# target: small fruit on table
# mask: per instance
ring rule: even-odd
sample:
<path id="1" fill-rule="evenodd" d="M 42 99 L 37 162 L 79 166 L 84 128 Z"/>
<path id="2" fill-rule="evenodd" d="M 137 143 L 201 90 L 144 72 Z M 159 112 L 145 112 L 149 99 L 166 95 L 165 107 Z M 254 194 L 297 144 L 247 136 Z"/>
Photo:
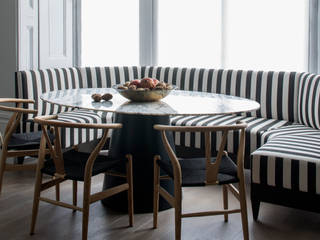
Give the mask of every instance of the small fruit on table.
<path id="1" fill-rule="evenodd" d="M 113 98 L 112 94 L 108 93 L 102 95 L 97 93 L 93 94 L 91 95 L 93 96 L 91 96 L 94 101 L 96 102 L 100 102 L 102 100 L 108 101 L 112 99 Z"/>
<path id="2" fill-rule="evenodd" d="M 102 99 L 106 101 L 108 101 L 112 99 L 113 98 L 112 94 L 108 93 L 107 93 L 103 95 L 102 94 Z"/>
<path id="3" fill-rule="evenodd" d="M 97 94 L 94 94 L 91 96 L 94 101 L 96 102 L 100 102 L 102 98 L 102 96 L 101 95 L 96 93 Z"/>

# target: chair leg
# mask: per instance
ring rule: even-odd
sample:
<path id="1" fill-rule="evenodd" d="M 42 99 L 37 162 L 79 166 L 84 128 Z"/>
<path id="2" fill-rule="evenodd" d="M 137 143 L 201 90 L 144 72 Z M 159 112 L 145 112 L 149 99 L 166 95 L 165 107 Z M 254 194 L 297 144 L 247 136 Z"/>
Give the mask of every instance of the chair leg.
<path id="1" fill-rule="evenodd" d="M 128 194 L 128 206 L 129 222 L 129 226 L 132 227 L 134 222 L 134 213 L 133 196 L 133 180 L 132 165 L 132 161 L 131 157 L 128 161 L 127 166 L 127 181 L 129 185 Z"/>
<path id="2" fill-rule="evenodd" d="M 5 169 L 7 154 L 6 155 L 6 150 L 2 149 L 2 151 L 0 163 L 0 194 L 1 194 L 3 179 L 3 177 Z"/>
<path id="3" fill-rule="evenodd" d="M 175 213 L 175 239 L 177 240 L 181 240 L 181 220 L 182 222 L 181 215 L 181 196 L 179 197 L 180 196 L 175 196 L 176 200 Z"/>
<path id="4" fill-rule="evenodd" d="M 157 228 L 158 222 L 158 218 L 159 200 L 159 196 L 160 178 L 160 170 L 158 165 L 155 160 L 154 163 L 154 189 L 153 206 L 153 228 Z"/>
<path id="5" fill-rule="evenodd" d="M 243 234 L 244 240 L 248 240 L 249 239 L 248 226 L 247 208 L 246 199 L 246 194 L 244 182 L 244 178 L 240 179 L 239 186 L 240 201 L 241 213 L 242 222 Z"/>
<path id="6" fill-rule="evenodd" d="M 88 236 L 88 232 L 89 214 L 90 201 L 91 187 L 91 180 L 84 182 L 83 199 L 83 204 L 82 215 L 83 213 L 82 222 L 82 240 L 86 240 Z"/>
<path id="7" fill-rule="evenodd" d="M 30 231 L 30 235 L 34 234 L 36 221 L 38 212 L 41 190 L 42 177 L 42 173 L 38 172 L 37 172 L 36 176 L 36 180 L 34 194 L 33 206 L 32 213 L 32 218 Z"/>
<path id="8" fill-rule="evenodd" d="M 73 180 L 73 205 L 76 206 L 77 206 L 77 181 L 75 180 Z M 73 210 L 74 212 L 77 210 Z"/>
<path id="9" fill-rule="evenodd" d="M 228 208 L 228 190 L 226 185 L 223 185 L 223 202 L 224 210 L 227 210 Z M 228 222 L 228 215 L 226 212 L 224 215 L 224 221 L 227 222 Z"/>

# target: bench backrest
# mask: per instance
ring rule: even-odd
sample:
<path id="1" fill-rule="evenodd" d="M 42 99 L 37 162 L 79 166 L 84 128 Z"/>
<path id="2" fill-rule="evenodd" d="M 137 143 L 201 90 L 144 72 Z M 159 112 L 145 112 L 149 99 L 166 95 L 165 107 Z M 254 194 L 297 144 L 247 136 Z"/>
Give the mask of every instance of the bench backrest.
<path id="1" fill-rule="evenodd" d="M 34 108 L 38 110 L 38 115 L 56 114 L 70 110 L 70 109 L 52 104 L 44 103 L 40 98 L 42 93 L 56 90 L 73 89 L 79 88 L 110 87 L 115 84 L 121 83 L 136 78 L 141 78 L 140 69 L 139 67 L 97 67 L 93 68 L 65 68 L 36 70 L 18 71 L 16 77 L 16 98 L 32 99 L 35 100 Z M 21 131 L 24 132 L 35 131 L 33 122 L 28 120 L 36 116 L 29 114 L 24 117 L 22 122 Z"/>
<path id="2" fill-rule="evenodd" d="M 122 83 L 134 79 L 146 77 L 151 77 L 177 85 L 182 90 L 189 90 L 202 91 L 226 94 L 248 98 L 258 101 L 261 105 L 260 109 L 254 112 L 246 114 L 253 116 L 298 122 L 298 94 L 299 80 L 301 73 L 291 72 L 252 71 L 209 69 L 158 67 L 90 67 L 85 68 L 67 68 L 36 70 L 20 71 L 17 73 L 16 84 L 16 98 L 35 99 L 35 108 L 38 109 L 38 115 L 54 114 L 68 110 L 67 108 L 45 103 L 40 99 L 40 95 L 45 92 L 56 90 L 78 88 L 110 87 L 115 84 Z M 24 118 L 24 122 L 34 117 L 32 114 Z M 24 131 L 27 126 L 24 126 Z"/>
<path id="3" fill-rule="evenodd" d="M 225 94 L 247 98 L 255 100 L 261 104 L 261 108 L 247 115 L 265 118 L 270 118 L 294 122 L 298 122 L 298 115 L 297 108 L 299 79 L 302 73 L 290 72 L 256 71 L 230 70 L 214 69 L 179 68 L 157 67 L 148 67 L 143 70 L 145 76 L 153 77 L 176 85 L 181 89 L 186 90 L 202 91 Z"/>
<path id="4" fill-rule="evenodd" d="M 305 125 L 313 128 L 320 129 L 320 75 L 310 74 L 311 73 L 306 73 L 301 76 L 299 83 L 298 106 L 298 110 L 299 122 Z"/>

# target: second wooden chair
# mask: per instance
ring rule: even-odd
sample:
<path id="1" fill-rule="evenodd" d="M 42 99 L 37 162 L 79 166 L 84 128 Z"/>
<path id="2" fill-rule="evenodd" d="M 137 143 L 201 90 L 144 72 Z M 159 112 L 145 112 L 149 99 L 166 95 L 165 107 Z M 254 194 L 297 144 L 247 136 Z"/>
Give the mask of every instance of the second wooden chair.
<path id="1" fill-rule="evenodd" d="M 23 159 L 20 164 L 14 163 L 8 163 L 8 158 L 17 158 L 24 159 L 24 157 L 29 156 L 35 157 L 38 155 L 41 136 L 41 132 L 40 131 L 24 133 L 16 133 L 21 121 L 23 114 L 32 116 L 37 113 L 37 110 L 27 108 L 29 104 L 34 104 L 34 100 L 25 99 L 7 98 L 0 98 L 0 110 L 5 111 L 11 113 L 11 116 L 6 126 L 3 136 L 0 134 L 1 151 L 0 168 L 0 194 L 1 194 L 4 172 L 7 171 L 34 170 L 36 169 L 36 164 L 23 164 Z M 15 104 L 15 106 L 13 107 L 2 105 L 5 104 Z M 50 134 L 49 134 L 51 141 L 54 137 Z"/>
<path id="2" fill-rule="evenodd" d="M 160 131 L 165 148 L 170 158 L 170 162 L 161 159 L 160 156 L 155 156 L 154 163 L 154 228 L 157 228 L 157 223 L 159 194 L 166 199 L 171 206 L 175 208 L 175 232 L 176 240 L 181 240 L 181 218 L 206 216 L 215 215 L 224 215 L 225 221 L 228 221 L 228 214 L 241 213 L 242 220 L 243 234 L 245 240 L 249 240 L 248 231 L 247 208 L 245 190 L 243 160 L 244 156 L 245 136 L 246 123 L 239 123 L 235 125 L 223 126 L 206 126 L 202 127 L 194 126 L 181 126 L 181 127 L 161 125 L 155 125 L 154 128 Z M 222 210 L 190 213 L 182 213 L 182 187 L 191 186 L 204 186 L 207 185 L 223 185 L 223 201 L 224 209 Z M 166 131 L 183 132 L 202 132 L 205 136 L 205 158 L 198 158 L 178 159 L 175 153 L 169 143 L 166 135 Z M 237 132 L 240 139 L 237 156 L 237 164 L 234 163 L 224 150 L 226 146 L 227 136 L 230 131 Z M 222 133 L 222 138 L 216 158 L 211 156 L 211 133 Z M 164 180 L 170 178 L 174 180 L 174 197 L 160 186 L 160 180 Z M 240 209 L 228 209 L 228 189 L 240 202 Z M 161 168 L 167 175 L 159 177 Z M 239 183 L 239 190 L 232 184 Z"/>
<path id="3" fill-rule="evenodd" d="M 123 158 L 115 159 L 105 156 L 98 156 L 107 139 L 108 130 L 121 128 L 122 124 L 98 124 L 76 123 L 70 123 L 59 120 L 57 116 L 43 116 L 35 118 L 35 122 L 41 124 L 43 134 L 41 139 L 39 157 L 37 168 L 32 215 L 32 220 L 30 234 L 34 233 L 36 221 L 39 205 L 39 201 L 42 201 L 70 209 L 81 211 L 83 215 L 82 220 L 82 239 L 87 239 L 88 231 L 89 209 L 89 205 L 97 201 L 114 195 L 124 191 L 128 191 L 128 202 L 129 226 L 133 226 L 133 194 L 132 157 L 129 153 Z M 60 128 L 98 129 L 104 130 L 103 136 L 91 154 L 79 152 L 74 150 L 63 152 L 61 148 L 60 135 Z M 117 176 L 126 178 L 127 182 L 97 193 L 91 194 L 91 177 L 101 173 L 112 174 L 117 174 L 110 170 L 121 164 L 125 164 L 127 172 L 124 174 L 118 173 Z M 73 180 L 73 204 L 70 204 L 46 198 L 40 196 L 41 192 L 58 184 L 66 180 Z M 77 181 L 84 181 L 83 200 L 83 207 L 77 207 Z M 48 128 L 53 128 L 55 137 L 54 144 L 51 144 L 48 134 Z M 42 177 L 44 173 L 55 177 L 53 179 L 42 184 Z M 47 144 L 51 154 L 51 159 L 45 162 L 45 152 Z"/>

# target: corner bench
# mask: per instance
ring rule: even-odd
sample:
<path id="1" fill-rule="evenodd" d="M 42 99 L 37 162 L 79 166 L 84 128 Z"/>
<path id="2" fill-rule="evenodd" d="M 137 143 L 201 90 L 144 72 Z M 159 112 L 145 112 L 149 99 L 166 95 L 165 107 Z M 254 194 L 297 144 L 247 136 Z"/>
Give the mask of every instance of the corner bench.
<path id="1" fill-rule="evenodd" d="M 258 149 L 252 153 L 251 172 L 252 179 L 251 188 L 251 199 L 254 219 L 257 220 L 259 212 L 260 202 L 267 202 L 295 208 L 317 212 L 320 212 L 319 199 L 320 201 L 320 106 L 319 102 L 320 92 L 320 76 L 313 74 L 303 74 L 299 81 L 298 92 L 297 96 L 298 102 L 295 106 L 298 112 L 298 122 L 291 125 L 272 130 L 268 134 L 268 141 Z"/>
<path id="2" fill-rule="evenodd" d="M 277 200 L 284 191 L 308 193 L 313 192 L 311 198 L 317 199 L 320 187 L 318 158 L 305 158 L 309 150 L 303 149 L 301 154 L 290 158 L 298 162 L 286 160 L 288 156 L 280 155 L 278 150 L 269 151 L 275 143 L 283 142 L 297 146 L 301 146 L 301 141 L 293 138 L 298 132 L 315 142 L 318 138 L 319 124 L 314 122 L 319 121 L 319 91 L 312 95 L 312 99 L 308 99 L 308 91 L 318 85 L 318 77 L 308 73 L 211 69 L 160 67 L 134 67 L 97 67 L 67 68 L 21 71 L 17 73 L 16 84 L 16 97 L 34 99 L 36 102 L 35 106 L 38 110 L 38 115 L 51 114 L 61 114 L 74 121 L 103 122 L 112 120 L 112 114 L 103 115 L 97 112 L 59 107 L 40 101 L 39 96 L 44 92 L 62 89 L 103 87 L 107 87 L 137 78 L 150 77 L 176 85 L 182 90 L 203 91 L 237 96 L 256 100 L 262 106 L 258 111 L 236 115 L 198 116 L 177 116 L 171 118 L 171 124 L 178 126 L 203 126 L 231 124 L 239 120 L 247 122 L 246 139 L 245 164 L 246 168 L 251 168 L 252 176 L 252 194 L 254 214 L 256 217 L 258 206 L 261 201 L 272 201 L 259 194 L 267 187 L 276 187 L 278 192 L 271 197 L 274 203 L 282 204 L 287 201 Z M 200 151 L 204 149 L 204 136 L 199 133 L 175 133 L 175 144 L 184 151 Z M 72 128 L 61 135 L 65 137 L 64 148 L 101 137 L 101 132 L 76 132 Z M 32 131 L 37 131 L 39 126 L 32 122 L 33 115 L 28 115 L 22 120 L 21 132 Z M 239 134 L 233 133 L 228 136 L 227 145 L 228 152 L 235 154 L 239 139 Z M 212 135 L 212 143 L 217 146 L 221 135 Z M 306 87 L 302 83 L 311 79 L 316 80 Z M 291 172 L 290 178 L 294 184 L 287 185 L 288 172 Z M 307 202 L 300 198 L 296 200 L 304 206 Z M 311 188 L 313 178 L 315 183 Z M 299 203 L 291 206 L 298 207 Z M 305 135 L 305 131 L 311 132 Z M 68 140 L 72 135 L 72 141 Z M 317 154 L 319 148 L 315 148 Z M 296 168 L 297 165 L 302 167 Z M 290 139 L 291 143 L 286 139 Z"/>

